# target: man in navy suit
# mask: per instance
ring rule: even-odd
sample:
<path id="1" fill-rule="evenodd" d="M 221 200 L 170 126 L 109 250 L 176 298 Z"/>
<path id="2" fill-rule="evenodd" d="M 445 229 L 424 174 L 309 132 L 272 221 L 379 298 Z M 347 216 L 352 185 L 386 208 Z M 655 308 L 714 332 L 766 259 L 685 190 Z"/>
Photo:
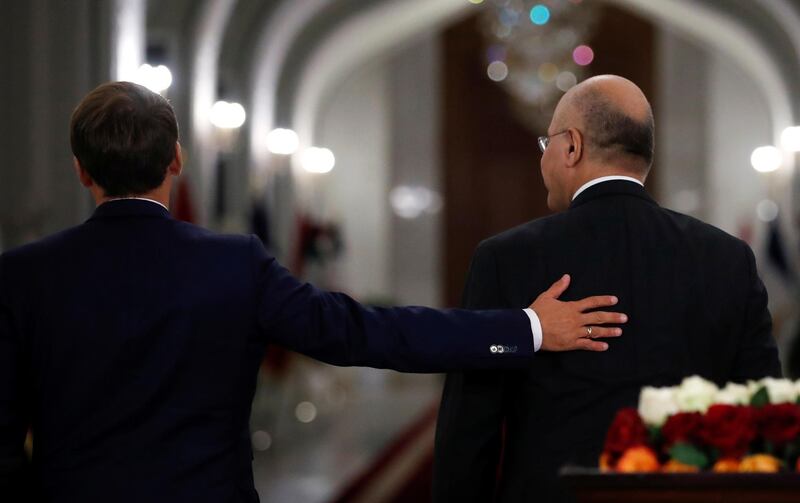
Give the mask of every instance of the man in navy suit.
<path id="1" fill-rule="evenodd" d="M 456 372 L 448 374 L 437 424 L 434 476 L 434 502 L 555 502 L 569 500 L 556 475 L 563 464 L 597 466 L 606 431 L 618 409 L 637 405 L 640 387 L 673 385 L 695 373 L 720 383 L 780 375 L 781 370 L 767 306 L 767 293 L 757 273 L 753 254 L 746 243 L 696 219 L 661 208 L 642 187 L 653 160 L 654 126 L 650 104 L 634 83 L 618 76 L 599 76 L 586 80 L 566 93 L 556 108 L 546 136 L 539 138 L 542 177 L 548 190 L 548 206 L 559 213 L 527 223 L 483 241 L 475 253 L 464 297 L 465 307 L 478 309 L 525 306 L 529 295 L 564 268 L 576 273 L 569 295 L 584 296 L 610 287 L 620 294 L 620 305 L 631 317 L 624 336 L 603 354 L 580 352 L 542 354 L 527 369 L 505 372 Z"/>
<path id="2" fill-rule="evenodd" d="M 616 302 L 613 297 L 595 297 L 568 303 L 557 300 L 570 281 L 564 276 L 526 310 L 443 311 L 417 307 L 379 309 L 362 306 L 345 295 L 321 291 L 292 277 L 252 236 L 223 236 L 171 218 L 167 207 L 172 181 L 183 169 L 174 112 L 166 99 L 132 83 L 109 83 L 96 88 L 79 104 L 71 119 L 71 141 L 77 175 L 98 204 L 89 221 L 38 242 L 8 252 L 0 257 L 0 501 L 14 501 L 13 490 L 25 480 L 23 445 L 29 427 L 35 433 L 32 480 L 38 500 L 50 502 L 255 502 L 248 425 L 258 366 L 268 341 L 332 364 L 370 366 L 412 372 L 433 372 L 465 368 L 514 368 L 536 363 L 535 350 L 606 350 L 607 344 L 592 338 L 620 335 L 621 329 L 601 325 L 624 323 L 624 315 L 595 311 Z"/>

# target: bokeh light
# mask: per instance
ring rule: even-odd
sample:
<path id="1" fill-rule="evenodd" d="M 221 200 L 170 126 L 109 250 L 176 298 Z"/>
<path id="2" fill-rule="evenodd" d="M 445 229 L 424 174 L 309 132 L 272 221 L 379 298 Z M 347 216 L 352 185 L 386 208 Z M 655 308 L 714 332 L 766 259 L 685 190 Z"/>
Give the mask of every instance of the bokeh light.
<path id="1" fill-rule="evenodd" d="M 795 126 L 793 127 L 789 127 L 784 130 L 781 135 L 781 146 L 785 149 L 791 152 L 800 152 L 800 127 Z"/>
<path id="2" fill-rule="evenodd" d="M 296 406 L 295 413 L 296 417 L 300 422 L 305 423 L 309 423 L 313 421 L 317 416 L 317 408 L 313 403 L 306 401 L 300 403 Z"/>
<path id="3" fill-rule="evenodd" d="M 499 18 L 501 24 L 505 26 L 510 27 L 518 23 L 519 17 L 519 13 L 512 9 L 508 8 L 504 8 L 500 13 Z"/>
<path id="4" fill-rule="evenodd" d="M 594 53 L 590 46 L 584 45 L 580 45 L 574 49 L 572 56 L 575 63 L 581 66 L 586 66 L 592 63 L 594 59 Z"/>
<path id="5" fill-rule="evenodd" d="M 777 147 L 769 145 L 771 146 L 762 146 L 755 149 L 754 150 L 751 155 L 751 165 L 756 171 L 764 173 L 775 171 L 781 167 L 783 160 L 782 152 Z"/>
<path id="6" fill-rule="evenodd" d="M 305 170 L 312 173 L 328 173 L 335 167 L 335 157 L 332 151 L 326 148 L 310 147 L 303 152 L 301 163 Z"/>
<path id="7" fill-rule="evenodd" d="M 571 88 L 576 85 L 577 79 L 574 73 L 567 71 L 559 73 L 556 79 L 556 86 L 562 91 L 566 92 Z"/>
<path id="8" fill-rule="evenodd" d="M 285 155 L 289 155 L 295 153 L 299 146 L 299 139 L 297 134 L 291 129 L 278 128 L 271 131 L 266 138 L 266 145 L 268 150 L 274 154 Z"/>
<path id="9" fill-rule="evenodd" d="M 487 72 L 488 77 L 495 82 L 499 82 L 504 80 L 508 75 L 508 67 L 504 62 L 500 61 L 494 61 L 488 65 Z"/>
<path id="10" fill-rule="evenodd" d="M 779 213 L 779 207 L 774 201 L 767 199 L 761 201 L 757 204 L 756 209 L 757 216 L 761 221 L 766 222 L 770 222 L 776 219 Z"/>
<path id="11" fill-rule="evenodd" d="M 538 69 L 538 75 L 541 80 L 545 82 L 551 82 L 556 79 L 558 74 L 559 70 L 558 66 L 551 62 L 547 62 L 540 65 Z"/>
<path id="12" fill-rule="evenodd" d="M 137 70 L 134 78 L 134 82 L 148 88 L 153 92 L 160 93 L 168 89 L 172 82 L 173 78 L 170 70 L 165 65 L 152 66 L 148 64 L 142 64 Z"/>
<path id="13" fill-rule="evenodd" d="M 544 25 L 549 21 L 550 17 L 550 11 L 545 5 L 538 4 L 533 7 L 530 12 L 530 18 L 533 23 L 537 25 Z"/>
<path id="14" fill-rule="evenodd" d="M 257 451 L 266 451 L 271 447 L 272 443 L 272 439 L 271 435 L 267 432 L 262 430 L 254 431 L 251 437 L 251 441 L 253 448 Z"/>
<path id="15" fill-rule="evenodd" d="M 390 203 L 395 214 L 401 218 L 408 219 L 412 219 L 417 218 L 424 213 L 436 213 L 440 211 L 443 205 L 442 197 L 436 192 L 424 187 L 417 187 L 402 185 L 393 188 L 390 192 Z"/>
<path id="16" fill-rule="evenodd" d="M 231 103 L 224 101 L 217 101 L 212 107 L 210 111 L 209 118 L 212 124 L 218 128 L 227 129 L 233 129 L 241 127 L 244 123 L 246 119 L 246 112 L 242 105 L 238 103 Z"/>
<path id="17" fill-rule="evenodd" d="M 495 35 L 499 38 L 504 39 L 510 36 L 512 31 L 512 27 L 504 24 L 498 24 L 495 30 Z"/>

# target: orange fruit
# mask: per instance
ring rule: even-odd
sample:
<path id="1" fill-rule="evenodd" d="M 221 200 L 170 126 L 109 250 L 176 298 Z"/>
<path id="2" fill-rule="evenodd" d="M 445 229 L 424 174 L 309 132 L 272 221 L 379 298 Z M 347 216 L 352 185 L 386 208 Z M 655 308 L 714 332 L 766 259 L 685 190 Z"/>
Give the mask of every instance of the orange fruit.
<path id="1" fill-rule="evenodd" d="M 763 454 L 756 454 L 743 458 L 739 467 L 739 472 L 759 472 L 772 473 L 780 471 L 781 465 L 780 460 L 771 455 Z"/>
<path id="2" fill-rule="evenodd" d="M 712 468 L 712 472 L 723 473 L 730 473 L 739 471 L 740 461 L 734 458 L 721 458 L 716 462 Z"/>
<path id="3" fill-rule="evenodd" d="M 618 472 L 628 473 L 643 472 L 654 472 L 659 471 L 660 467 L 657 457 L 651 448 L 644 446 L 636 446 L 627 449 L 617 463 L 616 468 Z"/>

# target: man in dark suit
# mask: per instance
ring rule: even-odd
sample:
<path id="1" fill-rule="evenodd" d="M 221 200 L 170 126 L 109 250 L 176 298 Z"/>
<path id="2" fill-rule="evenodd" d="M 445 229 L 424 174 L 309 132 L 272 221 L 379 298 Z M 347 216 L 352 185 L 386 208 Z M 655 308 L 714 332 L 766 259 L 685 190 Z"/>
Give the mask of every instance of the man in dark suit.
<path id="1" fill-rule="evenodd" d="M 598 336 L 619 336 L 619 328 L 597 326 L 621 321 L 621 314 L 583 312 L 615 303 L 612 297 L 595 297 L 574 303 L 556 300 L 570 282 L 565 276 L 526 310 L 442 311 L 425 308 L 366 308 L 343 294 L 323 292 L 294 278 L 269 255 L 254 236 L 223 236 L 171 218 L 167 207 L 171 185 L 182 169 L 177 123 L 171 105 L 160 96 L 132 83 L 110 83 L 93 90 L 74 111 L 71 122 L 71 142 L 78 176 L 97 202 L 97 209 L 86 223 L 0 256 L 0 501 L 16 501 L 24 465 L 23 442 L 30 426 L 34 434 L 33 476 L 37 500 L 52 502 L 257 502 L 253 485 L 248 424 L 257 371 L 266 343 L 275 343 L 332 364 L 374 366 L 418 373 L 461 368 L 513 368 L 528 365 L 535 350 L 604 350 L 608 346 L 585 335 L 586 326 L 593 326 Z"/>
<path id="2" fill-rule="evenodd" d="M 698 374 L 720 383 L 781 374 L 764 287 L 757 274 L 753 255 L 747 244 L 705 223 L 660 207 L 642 188 L 654 155 L 652 111 L 643 93 L 632 82 L 612 75 L 592 78 L 569 90 L 558 104 L 546 136 L 540 138 L 542 176 L 548 191 L 548 206 L 559 213 L 524 224 L 482 242 L 475 253 L 464 294 L 464 306 L 470 308 L 498 308 L 528 305 L 531 293 L 566 269 L 575 273 L 569 295 L 586 296 L 608 287 L 619 295 L 621 309 L 630 315 L 625 337 L 612 342 L 607 353 L 548 353 L 525 370 L 500 373 L 456 372 L 447 376 L 437 427 L 433 498 L 438 502 L 551 502 L 567 498 L 557 481 L 557 470 L 566 463 L 596 467 L 606 432 L 617 409 L 636 405 L 640 388 L 645 385 L 674 385 L 687 375 Z"/>

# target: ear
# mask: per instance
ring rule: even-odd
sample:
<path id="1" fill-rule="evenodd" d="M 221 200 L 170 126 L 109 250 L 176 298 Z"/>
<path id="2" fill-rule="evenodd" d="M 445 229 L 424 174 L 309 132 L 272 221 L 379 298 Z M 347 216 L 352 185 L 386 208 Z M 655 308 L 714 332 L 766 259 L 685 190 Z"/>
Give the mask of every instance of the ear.
<path id="1" fill-rule="evenodd" d="M 179 142 L 175 142 L 175 155 L 172 161 L 168 167 L 168 172 L 173 176 L 178 176 L 182 173 L 183 163 L 182 150 Z"/>
<path id="2" fill-rule="evenodd" d="M 87 188 L 94 186 L 94 182 L 89 175 L 81 165 L 77 158 L 73 156 L 73 167 L 82 185 Z"/>
<path id="3" fill-rule="evenodd" d="M 566 164 L 571 167 L 576 166 L 581 161 L 583 152 L 583 145 L 584 141 L 582 133 L 578 130 L 574 128 L 568 128 L 567 139 L 568 145 L 566 153 Z"/>

